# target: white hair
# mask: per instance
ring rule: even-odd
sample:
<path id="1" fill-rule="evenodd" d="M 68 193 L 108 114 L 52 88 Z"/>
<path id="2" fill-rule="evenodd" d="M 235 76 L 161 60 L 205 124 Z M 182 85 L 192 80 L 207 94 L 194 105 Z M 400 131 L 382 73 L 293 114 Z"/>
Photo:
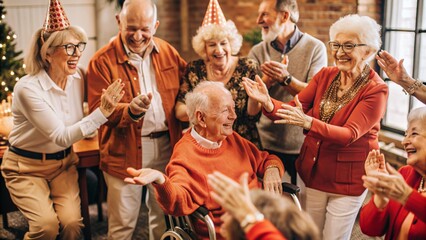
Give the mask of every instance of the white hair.
<path id="1" fill-rule="evenodd" d="M 408 122 L 409 123 L 416 120 L 420 120 L 422 122 L 426 124 L 426 107 L 418 107 L 420 108 L 416 108 L 410 111 L 407 118 Z M 426 125 L 425 128 L 426 130 Z"/>
<path id="2" fill-rule="evenodd" d="M 367 16 L 361 16 L 357 14 L 351 14 L 345 16 L 341 18 L 331 25 L 329 32 L 330 40 L 333 41 L 339 33 L 357 34 L 359 39 L 363 44 L 367 44 L 374 53 L 380 49 L 382 43 L 381 38 L 381 27 L 376 21 L 371 18 Z M 366 61 L 370 61 L 375 57 L 372 53 Z"/>
<path id="3" fill-rule="evenodd" d="M 231 96 L 231 94 L 228 89 L 227 90 L 222 82 L 208 81 L 203 81 L 198 84 L 193 90 L 192 92 L 187 93 L 185 97 L 185 101 L 187 108 L 187 113 L 189 118 L 189 122 L 190 122 L 194 125 L 198 125 L 198 121 L 196 115 L 196 111 L 206 112 L 210 110 L 210 100 L 212 96 L 217 96 L 219 92 L 220 95 L 225 95 L 227 94 Z"/>

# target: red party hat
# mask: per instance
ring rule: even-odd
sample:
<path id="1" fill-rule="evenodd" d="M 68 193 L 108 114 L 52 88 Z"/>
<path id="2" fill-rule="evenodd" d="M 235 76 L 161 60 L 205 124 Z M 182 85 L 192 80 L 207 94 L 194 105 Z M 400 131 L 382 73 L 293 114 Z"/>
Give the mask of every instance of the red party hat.
<path id="1" fill-rule="evenodd" d="M 214 24 L 221 25 L 226 23 L 226 20 L 218 2 L 218 0 L 210 0 L 204 19 L 202 25 L 203 26 Z"/>
<path id="2" fill-rule="evenodd" d="M 46 14 L 46 18 L 45 21 L 43 25 L 43 29 L 44 31 L 49 33 L 66 29 L 70 26 L 70 23 L 62 6 L 59 0 L 49 0 L 49 6 Z"/>

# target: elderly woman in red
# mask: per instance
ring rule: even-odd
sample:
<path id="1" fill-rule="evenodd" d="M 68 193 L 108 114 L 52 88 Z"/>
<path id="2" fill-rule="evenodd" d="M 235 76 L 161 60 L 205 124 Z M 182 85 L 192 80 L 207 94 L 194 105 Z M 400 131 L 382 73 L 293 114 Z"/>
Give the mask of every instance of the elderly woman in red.
<path id="1" fill-rule="evenodd" d="M 286 104 L 270 98 L 267 88 L 260 78 L 256 76 L 256 82 L 245 78 L 244 86 L 249 96 L 259 101 L 263 106 L 263 113 L 278 124 L 289 124 L 303 127 L 306 136 L 299 157 L 296 162 L 297 171 L 306 186 L 306 210 L 311 216 L 322 233 L 322 239 L 349 239 L 357 215 L 367 192 L 363 186 L 361 178 L 364 173 L 364 162 L 370 150 L 378 148 L 378 132 L 380 128 L 380 122 L 385 110 L 388 90 L 386 84 L 368 64 L 380 47 L 380 27 L 372 18 L 356 15 L 349 15 L 340 19 L 330 27 L 330 47 L 336 66 L 322 68 L 313 78 L 306 88 L 299 93 L 295 100 Z"/>
<path id="2" fill-rule="evenodd" d="M 369 236 L 381 236 L 385 234 L 385 239 L 426 239 L 426 189 L 425 185 L 426 171 L 426 106 L 412 110 L 408 117 L 408 128 L 402 143 L 408 155 L 407 163 L 408 165 L 401 168 L 397 171 L 388 164 L 385 164 L 384 155 L 377 150 L 372 150 L 368 156 L 365 165 L 366 176 L 363 176 L 364 186 L 374 194 L 370 202 L 362 208 L 360 216 L 360 226 L 362 231 Z"/>

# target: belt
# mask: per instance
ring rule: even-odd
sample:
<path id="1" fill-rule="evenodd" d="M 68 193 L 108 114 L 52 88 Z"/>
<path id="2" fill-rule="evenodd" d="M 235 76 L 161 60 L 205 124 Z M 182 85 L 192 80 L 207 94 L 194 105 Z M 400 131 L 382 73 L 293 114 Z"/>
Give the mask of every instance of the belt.
<path id="1" fill-rule="evenodd" d="M 152 139 L 160 138 L 161 137 L 167 134 L 169 134 L 169 131 L 168 130 L 164 130 L 166 131 L 153 132 L 149 134 L 141 136 L 144 137 L 148 137 Z"/>
<path id="2" fill-rule="evenodd" d="M 14 153 L 24 157 L 40 160 L 42 160 L 44 155 L 46 160 L 58 160 L 62 159 L 66 157 L 70 154 L 71 150 L 71 147 L 68 148 L 62 151 L 61 151 L 54 153 L 41 153 L 24 150 L 13 146 L 9 146 L 9 150 Z"/>

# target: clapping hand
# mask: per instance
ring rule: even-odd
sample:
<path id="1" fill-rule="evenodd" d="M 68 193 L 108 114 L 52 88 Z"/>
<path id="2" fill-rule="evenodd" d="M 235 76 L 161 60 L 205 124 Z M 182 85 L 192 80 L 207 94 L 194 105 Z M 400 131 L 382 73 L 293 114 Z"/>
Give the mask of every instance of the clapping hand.
<path id="1" fill-rule="evenodd" d="M 101 102 L 100 107 L 99 107 L 104 116 L 107 118 L 112 114 L 116 107 L 118 103 L 122 98 L 124 94 L 123 88 L 125 84 L 121 82 L 121 79 L 117 79 L 110 85 L 109 85 L 107 89 L 102 89 Z"/>
<path id="2" fill-rule="evenodd" d="M 137 115 L 143 115 L 149 109 L 151 102 L 153 96 L 152 93 L 148 93 L 147 95 L 139 95 L 132 99 L 132 100 L 129 105 L 129 108 L 132 114 Z"/>
<path id="3" fill-rule="evenodd" d="M 377 172 L 388 173 L 386 169 L 385 162 L 385 158 L 383 154 L 379 152 L 381 151 L 379 150 L 374 150 L 374 149 L 370 151 L 368 155 L 364 165 L 365 169 L 366 175 L 369 176 Z"/>
<path id="4" fill-rule="evenodd" d="M 255 77 L 256 82 L 248 78 L 244 77 L 243 78 L 243 84 L 244 88 L 246 91 L 248 96 L 254 100 L 262 104 L 266 111 L 270 112 L 272 111 L 274 107 L 268 92 L 268 90 L 265 84 L 262 80 L 257 74 Z"/>
<path id="5" fill-rule="evenodd" d="M 283 119 L 277 120 L 275 120 L 274 123 L 279 124 L 289 124 L 299 126 L 307 130 L 309 130 L 311 127 L 313 119 L 309 116 L 304 113 L 302 105 L 299 100 L 297 94 L 295 97 L 295 102 L 296 106 L 294 107 L 290 105 L 286 104 L 282 104 L 282 109 L 278 109 L 276 115 Z"/>
<path id="6" fill-rule="evenodd" d="M 281 63 L 276 61 L 268 61 L 264 62 L 261 66 L 261 70 L 263 74 L 274 80 L 276 82 L 280 82 L 284 79 L 283 78 L 289 75 L 289 73 L 287 69 L 288 67 L 288 57 L 286 54 Z"/>

